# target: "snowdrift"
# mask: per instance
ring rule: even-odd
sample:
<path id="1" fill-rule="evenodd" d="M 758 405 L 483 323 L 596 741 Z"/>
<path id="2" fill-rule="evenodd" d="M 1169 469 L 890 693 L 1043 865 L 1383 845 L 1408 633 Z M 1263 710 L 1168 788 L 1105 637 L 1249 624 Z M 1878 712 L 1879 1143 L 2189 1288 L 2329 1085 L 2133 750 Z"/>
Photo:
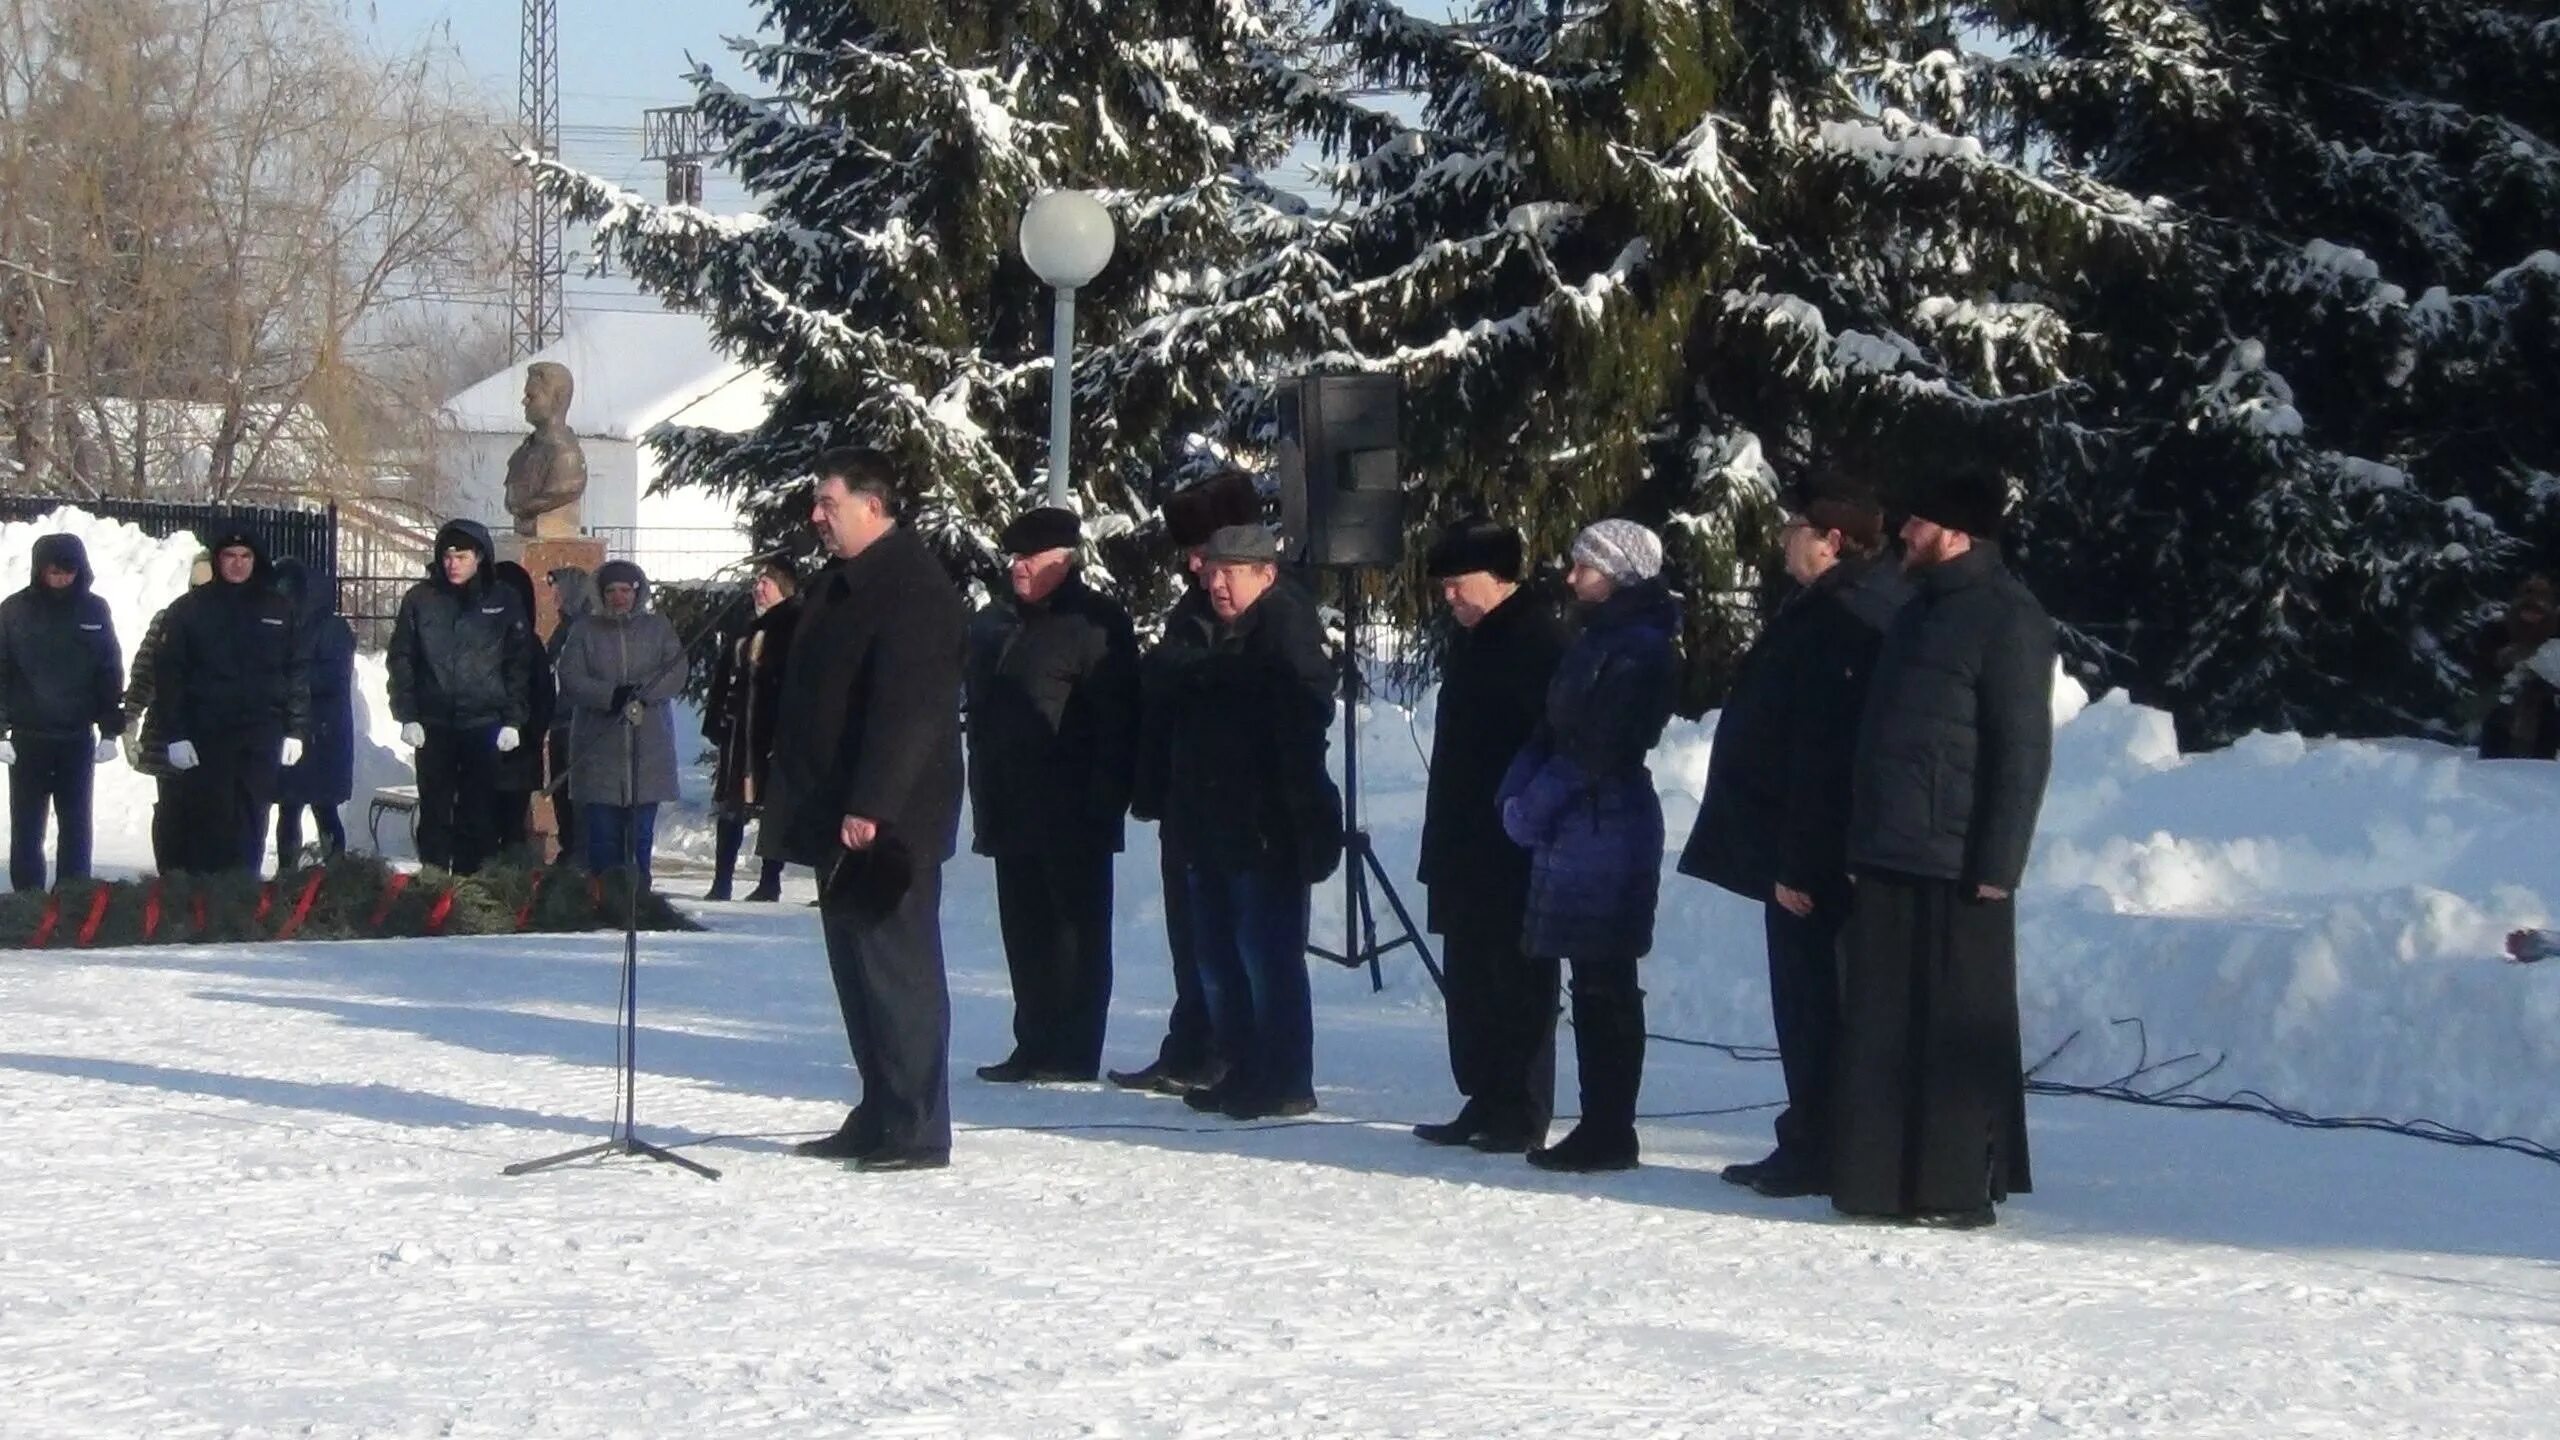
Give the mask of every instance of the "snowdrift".
<path id="1" fill-rule="evenodd" d="M 2169 1086 L 2223 1061 L 2196 1089 L 2211 1096 L 2246 1088 L 2316 1114 L 2426 1117 L 2477 1132 L 2560 1142 L 2560 967 L 2511 965 L 2500 959 L 2508 930 L 2552 923 L 2560 889 L 2560 764 L 2479 760 L 2451 747 L 2419 741 L 2325 741 L 2261 734 L 2214 753 L 2179 755 L 2170 718 L 2111 694 L 2093 702 L 2058 674 L 2056 765 L 2020 907 L 2021 996 L 2029 1062 L 2069 1043 L 2044 1073 L 2055 1080 L 2095 1082 L 2192 1052 L 2201 1058 L 2148 1076 L 2146 1087 Z M 1645 969 L 1654 1029 L 1747 1044 L 1770 1038 L 1760 907 L 1668 870 L 1658 944 Z M 1393 873 L 1413 874 L 1433 696 L 1412 712 L 1377 704 L 1364 712 L 1364 790 L 1372 830 Z M 1714 716 L 1671 729 L 1653 760 L 1675 854 L 1696 814 L 1714 737 Z M 1338 889 L 1318 894 L 1318 932 L 1338 929 Z M 1410 965 L 1391 982 L 1420 1004 L 1429 982 Z"/>

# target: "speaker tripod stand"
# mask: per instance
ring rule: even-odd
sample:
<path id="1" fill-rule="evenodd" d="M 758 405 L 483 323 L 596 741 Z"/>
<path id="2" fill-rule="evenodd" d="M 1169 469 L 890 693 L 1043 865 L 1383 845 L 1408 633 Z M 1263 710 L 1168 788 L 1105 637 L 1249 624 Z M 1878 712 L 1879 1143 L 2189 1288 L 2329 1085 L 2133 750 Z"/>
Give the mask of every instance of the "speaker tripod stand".
<path id="1" fill-rule="evenodd" d="M 1368 968 L 1374 993 L 1383 989 L 1381 958 L 1410 944 L 1436 987 L 1445 988 L 1442 973 L 1360 821 L 1361 770 L 1360 707 L 1367 688 L 1359 662 L 1358 574 L 1351 568 L 1337 570 L 1344 635 L 1340 661 L 1344 722 L 1343 843 L 1342 860 L 1344 949 L 1339 952 L 1310 943 L 1309 954 L 1348 968 Z M 1370 882 L 1394 914 L 1401 931 L 1382 941 Z"/>

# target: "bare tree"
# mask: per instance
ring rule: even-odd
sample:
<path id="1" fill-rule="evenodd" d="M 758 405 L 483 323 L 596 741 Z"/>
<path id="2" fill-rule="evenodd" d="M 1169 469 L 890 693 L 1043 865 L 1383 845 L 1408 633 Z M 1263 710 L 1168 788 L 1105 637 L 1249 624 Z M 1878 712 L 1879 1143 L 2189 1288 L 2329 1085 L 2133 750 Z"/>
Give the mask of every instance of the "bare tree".
<path id="1" fill-rule="evenodd" d="M 14 202 L 0 222 L 0 394 L 21 485 L 76 494 L 159 492 L 226 500 L 260 493 L 361 494 L 423 450 L 433 361 L 417 351 L 450 338 L 418 315 L 439 296 L 486 288 L 504 269 L 506 171 L 491 116 L 477 106 L 447 60 L 427 50 L 386 58 L 367 51 L 324 0 L 0 0 L 0 182 Z"/>

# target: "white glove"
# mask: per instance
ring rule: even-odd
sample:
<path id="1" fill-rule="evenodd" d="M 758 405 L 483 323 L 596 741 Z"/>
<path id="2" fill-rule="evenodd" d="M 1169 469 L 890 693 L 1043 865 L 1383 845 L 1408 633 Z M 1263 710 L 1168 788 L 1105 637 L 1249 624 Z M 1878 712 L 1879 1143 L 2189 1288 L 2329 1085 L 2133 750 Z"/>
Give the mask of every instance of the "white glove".
<path id="1" fill-rule="evenodd" d="M 99 740 L 94 752 L 94 763 L 99 764 L 111 763 L 118 757 L 121 747 L 119 738 L 109 737 Z"/>
<path id="2" fill-rule="evenodd" d="M 521 743 L 520 732 L 514 726 L 503 726 L 497 732 L 495 739 L 495 749 L 501 753 L 510 753 L 518 749 Z"/>
<path id="3" fill-rule="evenodd" d="M 13 742 L 6 740 L 0 740 L 0 765 L 13 766 L 17 761 L 17 754 Z"/>
<path id="4" fill-rule="evenodd" d="M 408 722 L 401 727 L 400 736 L 403 743 L 413 749 L 421 747 L 426 736 L 422 724 L 415 722 Z"/>
<path id="5" fill-rule="evenodd" d="M 168 762 L 173 770 L 184 772 L 196 768 L 200 762 L 198 753 L 191 741 L 179 740 L 171 743 L 167 749 Z"/>
<path id="6" fill-rule="evenodd" d="M 279 761 L 283 767 L 290 768 L 298 764 L 304 752 L 304 742 L 298 738 L 288 737 L 283 742 Z"/>

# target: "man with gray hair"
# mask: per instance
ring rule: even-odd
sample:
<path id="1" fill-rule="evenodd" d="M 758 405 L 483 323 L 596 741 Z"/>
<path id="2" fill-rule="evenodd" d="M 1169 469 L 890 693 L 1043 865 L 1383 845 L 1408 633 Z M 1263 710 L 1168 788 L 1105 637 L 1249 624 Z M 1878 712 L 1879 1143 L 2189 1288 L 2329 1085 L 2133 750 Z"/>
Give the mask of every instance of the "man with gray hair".
<path id="1" fill-rule="evenodd" d="M 1301 586 L 1280 576 L 1275 538 L 1258 524 L 1219 529 L 1204 551 L 1203 580 L 1218 625 L 1207 648 L 1184 658 L 1169 684 L 1173 709 L 1166 819 L 1178 826 L 1188 848 L 1186 876 L 1203 987 L 1226 1073 L 1215 1084 L 1187 1093 L 1186 1104 L 1241 1120 L 1313 1112 L 1311 998 L 1306 966 L 1311 886 L 1330 875 L 1342 856 L 1341 799 L 1325 768 L 1337 678 L 1325 654 L 1314 602 Z"/>

